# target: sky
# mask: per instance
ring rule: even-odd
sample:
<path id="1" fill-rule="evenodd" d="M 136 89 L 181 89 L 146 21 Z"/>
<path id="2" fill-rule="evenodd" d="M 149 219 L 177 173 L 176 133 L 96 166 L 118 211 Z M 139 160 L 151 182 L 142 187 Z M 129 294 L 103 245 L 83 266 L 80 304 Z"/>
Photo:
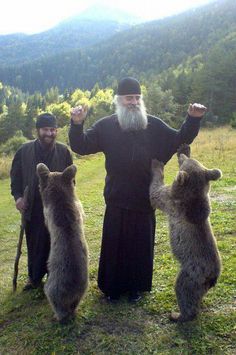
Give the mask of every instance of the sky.
<path id="1" fill-rule="evenodd" d="M 184 11 L 188 9 L 208 3 L 213 0 L 126 0 L 65 0 L 6 0 L 1 7 L 0 18 L 0 35 L 20 32 L 30 34 L 41 32 L 53 27 L 67 18 L 78 14 L 94 4 L 100 3 L 123 10 L 133 15 L 140 17 L 145 21 L 167 17 Z"/>

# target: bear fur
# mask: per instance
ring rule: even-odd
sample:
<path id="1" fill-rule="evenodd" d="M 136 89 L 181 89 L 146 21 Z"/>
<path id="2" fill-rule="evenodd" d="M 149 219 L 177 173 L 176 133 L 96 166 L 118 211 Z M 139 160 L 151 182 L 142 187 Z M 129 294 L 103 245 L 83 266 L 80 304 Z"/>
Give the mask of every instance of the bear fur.
<path id="1" fill-rule="evenodd" d="M 204 295 L 209 289 L 215 285 L 220 274 L 221 268 L 221 262 L 215 238 L 213 234 L 209 219 L 210 211 L 210 202 L 209 198 L 210 180 L 218 180 L 222 175 L 220 170 L 216 169 L 210 170 L 206 168 L 196 160 L 190 158 L 190 147 L 186 144 L 179 147 L 178 154 L 179 171 L 172 185 L 168 186 L 164 185 L 164 177 L 163 172 L 164 168 L 164 164 L 156 160 L 152 160 L 152 170 L 153 176 L 150 188 L 150 198 L 151 204 L 154 209 L 158 208 L 168 215 L 170 235 L 170 242 L 173 254 L 180 263 L 180 271 L 177 277 L 175 288 L 180 313 L 172 313 L 170 319 L 174 321 L 178 321 L 182 322 L 191 320 L 195 318 L 199 312 L 199 306 Z"/>
<path id="2" fill-rule="evenodd" d="M 68 167 L 62 172 L 50 172 L 46 165 L 42 163 L 37 165 L 37 173 L 39 177 L 39 184 L 43 205 L 45 222 L 50 234 L 51 247 L 48 262 L 48 277 L 44 289 L 45 293 L 58 321 L 62 324 L 75 317 L 76 308 L 87 290 L 88 284 L 88 250 L 83 229 L 83 213 L 82 206 L 75 196 L 74 187 L 74 181 L 76 173 L 76 167 L 72 165 Z"/>

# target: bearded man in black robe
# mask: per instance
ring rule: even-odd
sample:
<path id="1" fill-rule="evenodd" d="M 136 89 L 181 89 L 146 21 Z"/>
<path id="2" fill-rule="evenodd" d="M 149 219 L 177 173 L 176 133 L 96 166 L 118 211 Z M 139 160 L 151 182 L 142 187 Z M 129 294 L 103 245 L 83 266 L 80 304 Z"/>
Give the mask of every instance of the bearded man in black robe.
<path id="1" fill-rule="evenodd" d="M 42 279 L 47 272 L 47 261 L 50 249 L 50 236 L 44 222 L 43 208 L 39 188 L 38 178 L 36 174 L 36 167 L 38 163 L 44 163 L 52 171 L 62 171 L 72 164 L 72 157 L 68 148 L 62 143 L 56 142 L 57 132 L 57 124 L 56 117 L 49 113 L 43 113 L 37 117 L 36 125 L 37 135 L 37 139 L 23 144 L 16 153 L 13 160 L 10 174 L 11 178 L 11 192 L 15 200 L 16 207 L 20 213 L 24 213 L 24 217 L 26 222 L 25 228 L 28 258 L 28 280 L 24 288 L 25 291 L 41 286 Z M 23 196 L 24 190 L 28 185 L 28 197 L 26 202 Z"/>
<path id="2" fill-rule="evenodd" d="M 83 123 L 87 113 L 87 108 L 82 106 L 71 109 L 71 124 L 69 134 L 70 145 L 73 151 L 82 155 L 103 152 L 105 156 L 106 175 L 104 193 L 106 208 L 104 219 L 102 241 L 98 275 L 98 285 L 109 301 L 117 301 L 122 294 L 127 293 L 131 302 L 137 302 L 141 297 L 140 293 L 144 291 L 150 291 L 152 285 L 155 226 L 155 214 L 150 204 L 149 197 L 149 187 L 151 180 L 151 159 L 158 159 L 166 164 L 181 144 L 186 143 L 190 144 L 197 135 L 200 127 L 200 120 L 206 109 L 203 105 L 195 104 L 189 106 L 187 118 L 179 130 L 172 129 L 160 119 L 146 113 L 145 105 L 142 98 L 140 84 L 135 78 L 127 77 L 119 82 L 117 92 L 114 101 L 117 113 L 99 120 L 91 127 L 84 132 Z"/>

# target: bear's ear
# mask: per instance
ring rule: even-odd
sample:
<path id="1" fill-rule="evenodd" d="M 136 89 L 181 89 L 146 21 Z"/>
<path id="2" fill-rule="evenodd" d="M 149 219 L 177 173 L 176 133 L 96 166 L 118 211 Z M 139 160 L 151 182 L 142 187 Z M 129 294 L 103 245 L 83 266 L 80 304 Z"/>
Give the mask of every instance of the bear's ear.
<path id="1" fill-rule="evenodd" d="M 221 178 L 222 176 L 222 172 L 218 169 L 209 169 L 207 170 L 206 171 L 206 176 L 207 180 L 217 180 Z"/>
<path id="2" fill-rule="evenodd" d="M 50 171 L 46 165 L 42 163 L 38 163 L 36 169 L 37 169 L 37 173 L 39 177 L 42 181 L 46 181 L 49 175 Z"/>
<path id="3" fill-rule="evenodd" d="M 62 177 L 65 182 L 71 182 L 75 177 L 77 170 L 76 166 L 75 165 L 71 165 L 65 169 L 62 174 Z"/>
<path id="4" fill-rule="evenodd" d="M 189 177 L 188 173 L 184 171 L 179 171 L 176 177 L 176 180 L 178 184 L 182 186 L 183 185 L 188 181 Z"/>
<path id="5" fill-rule="evenodd" d="M 186 159 L 187 161 L 188 157 L 186 155 L 181 153 L 178 157 L 178 162 L 180 167 Z"/>

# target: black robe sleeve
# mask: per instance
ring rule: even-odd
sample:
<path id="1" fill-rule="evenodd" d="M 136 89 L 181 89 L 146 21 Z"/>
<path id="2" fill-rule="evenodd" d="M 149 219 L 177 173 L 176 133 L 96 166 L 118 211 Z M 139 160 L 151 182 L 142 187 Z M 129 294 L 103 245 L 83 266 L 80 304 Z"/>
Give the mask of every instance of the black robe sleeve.
<path id="1" fill-rule="evenodd" d="M 71 123 L 69 133 L 69 140 L 72 151 L 81 155 L 93 154 L 101 151 L 102 150 L 99 143 L 99 125 L 100 124 L 96 123 L 84 132 L 83 128 L 83 124 L 74 125 L 72 121 Z"/>
<path id="2" fill-rule="evenodd" d="M 22 178 L 23 180 L 22 173 L 21 154 L 21 147 L 16 153 L 13 159 L 10 173 L 11 183 L 11 193 L 16 201 L 18 198 L 23 196 L 23 190 L 22 192 L 23 187 Z"/>
<path id="3" fill-rule="evenodd" d="M 69 166 L 73 164 L 73 160 L 72 155 L 69 150 L 70 149 L 67 149 L 66 156 L 66 165 Z"/>
<path id="4" fill-rule="evenodd" d="M 159 146 L 161 153 L 161 157 L 158 159 L 166 163 L 167 163 L 176 152 L 179 146 L 184 143 L 191 144 L 196 136 L 197 136 L 200 128 L 200 124 L 201 118 L 197 118 L 189 116 L 188 115 L 185 121 L 179 130 L 174 129 L 165 124 L 162 128 L 162 142 Z"/>

